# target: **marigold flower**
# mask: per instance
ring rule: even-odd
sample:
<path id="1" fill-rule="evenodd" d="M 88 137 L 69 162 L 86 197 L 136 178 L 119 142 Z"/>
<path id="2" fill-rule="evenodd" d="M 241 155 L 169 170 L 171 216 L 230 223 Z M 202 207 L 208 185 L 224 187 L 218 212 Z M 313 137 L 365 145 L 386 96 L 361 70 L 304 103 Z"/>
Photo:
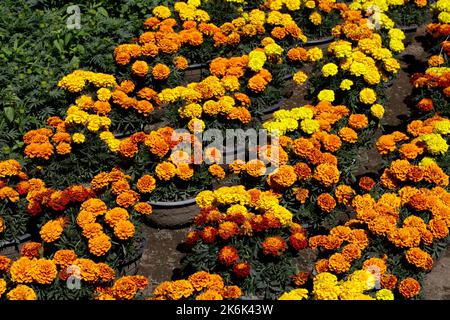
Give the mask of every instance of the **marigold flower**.
<path id="1" fill-rule="evenodd" d="M 37 300 L 37 296 L 34 290 L 31 288 L 25 285 L 18 285 L 18 286 L 7 293 L 7 298 L 10 300 Z"/>
<path id="2" fill-rule="evenodd" d="M 76 253 L 72 250 L 65 249 L 61 249 L 54 253 L 53 260 L 56 265 L 60 266 L 61 269 L 64 269 L 71 265 L 77 258 L 77 257 Z"/>
<path id="3" fill-rule="evenodd" d="M 155 189 L 156 185 L 156 181 L 152 176 L 148 175 L 145 175 L 140 178 L 139 178 L 137 182 L 136 187 L 140 193 L 150 193 Z"/>
<path id="4" fill-rule="evenodd" d="M 149 70 L 149 68 L 148 64 L 144 61 L 135 61 L 132 66 L 132 70 L 134 74 L 140 77 L 142 77 L 146 76 Z"/>
<path id="5" fill-rule="evenodd" d="M 228 267 L 233 265 L 237 262 L 239 258 L 237 249 L 231 246 L 224 246 L 219 252 L 218 259 L 221 264 Z"/>
<path id="6" fill-rule="evenodd" d="M 39 258 L 41 254 L 42 246 L 42 244 L 41 243 L 33 242 L 28 242 L 27 244 L 26 242 L 20 250 L 21 255 L 27 257 L 31 259 L 34 258 Z"/>
<path id="7" fill-rule="evenodd" d="M 152 214 L 153 210 L 152 206 L 149 203 L 145 202 L 138 202 L 138 203 L 134 205 L 134 210 L 139 213 L 141 214 L 148 215 Z"/>
<path id="8" fill-rule="evenodd" d="M 276 257 L 281 255 L 286 249 L 287 248 L 286 243 L 284 239 L 278 236 L 274 236 L 270 237 L 267 237 L 262 244 L 262 250 L 263 254 L 268 255 L 270 255 Z"/>
<path id="9" fill-rule="evenodd" d="M 33 280 L 40 284 L 50 284 L 56 279 L 57 273 L 57 269 L 55 263 L 51 260 L 43 259 L 39 259 L 34 262 L 33 268 L 31 272 L 32 274 Z"/>
<path id="10" fill-rule="evenodd" d="M 337 167 L 336 166 L 325 163 L 326 164 L 319 164 L 316 168 L 314 172 L 314 178 L 326 187 L 329 187 L 335 184 L 339 181 L 340 173 Z"/>
<path id="11" fill-rule="evenodd" d="M 323 193 L 319 195 L 317 199 L 317 203 L 322 211 L 329 213 L 335 208 L 336 204 L 336 202 L 334 198 L 328 193 Z"/>
<path id="12" fill-rule="evenodd" d="M 127 220 L 119 220 L 114 226 L 114 234 L 121 240 L 127 240 L 133 237 L 135 233 L 135 228 L 134 224 Z"/>
<path id="13" fill-rule="evenodd" d="M 431 256 L 426 252 L 422 250 L 419 248 L 410 248 L 406 253 L 406 260 L 411 264 L 415 266 L 424 270 L 431 270 L 433 266 L 433 260 Z"/>
<path id="14" fill-rule="evenodd" d="M 398 289 L 402 296 L 408 299 L 412 298 L 418 295 L 421 289 L 420 283 L 416 280 L 412 278 L 409 277 L 405 279 L 401 281 L 400 281 Z"/>
<path id="15" fill-rule="evenodd" d="M 94 237 L 90 238 L 88 242 L 89 252 L 96 256 L 102 256 L 106 254 L 111 248 L 111 242 L 110 237 L 103 233 L 101 233 L 101 234 Z"/>
<path id="16" fill-rule="evenodd" d="M 53 242 L 59 239 L 64 229 L 63 228 L 62 221 L 58 219 L 59 220 L 53 220 L 48 222 L 41 227 L 40 234 L 41 237 L 44 242 Z"/>

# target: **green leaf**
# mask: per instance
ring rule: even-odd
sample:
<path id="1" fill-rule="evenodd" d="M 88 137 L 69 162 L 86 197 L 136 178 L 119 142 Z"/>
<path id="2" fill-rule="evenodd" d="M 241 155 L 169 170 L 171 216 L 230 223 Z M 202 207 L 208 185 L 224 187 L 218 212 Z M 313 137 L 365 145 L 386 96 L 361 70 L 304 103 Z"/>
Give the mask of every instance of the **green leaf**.
<path id="1" fill-rule="evenodd" d="M 109 16 L 107 11 L 103 7 L 99 7 L 97 10 L 100 14 L 106 17 L 107 17 Z"/>
<path id="2" fill-rule="evenodd" d="M 4 113 L 6 117 L 8 120 L 8 121 L 12 122 L 14 119 L 15 112 L 13 107 L 5 107 L 4 109 Z"/>

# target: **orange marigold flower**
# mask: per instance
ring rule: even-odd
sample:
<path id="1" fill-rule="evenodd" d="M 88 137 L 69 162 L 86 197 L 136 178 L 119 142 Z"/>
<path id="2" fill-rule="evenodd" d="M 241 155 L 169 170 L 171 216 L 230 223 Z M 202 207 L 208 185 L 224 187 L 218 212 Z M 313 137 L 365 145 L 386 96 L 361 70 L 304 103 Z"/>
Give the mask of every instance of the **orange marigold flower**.
<path id="1" fill-rule="evenodd" d="M 329 257 L 329 264 L 328 266 L 330 270 L 338 274 L 340 274 L 346 272 L 350 269 L 350 263 L 343 254 L 339 253 L 335 253 Z"/>
<path id="2" fill-rule="evenodd" d="M 145 175 L 140 178 L 139 178 L 137 182 L 136 187 L 140 193 L 150 193 L 155 189 L 156 185 L 156 181 L 152 176 L 148 175 Z"/>
<path id="3" fill-rule="evenodd" d="M 41 254 L 42 248 L 42 244 L 37 242 L 29 242 L 24 244 L 20 251 L 21 255 L 30 258 L 39 258 Z"/>
<path id="4" fill-rule="evenodd" d="M 109 224 L 113 229 L 115 225 L 120 221 L 126 220 L 129 218 L 129 214 L 127 210 L 123 208 L 117 207 L 114 208 L 106 212 L 105 217 L 105 222 Z"/>
<path id="5" fill-rule="evenodd" d="M 284 239 L 278 236 L 274 236 L 270 237 L 267 237 L 262 244 L 262 250 L 263 254 L 268 255 L 274 256 L 275 257 L 279 256 L 285 251 L 287 247 L 286 243 Z"/>
<path id="6" fill-rule="evenodd" d="M 409 299 L 414 297 L 418 295 L 421 289 L 420 283 L 416 280 L 412 278 L 409 277 L 399 282 L 401 283 L 399 283 L 398 289 L 401 295 L 405 298 Z"/>
<path id="7" fill-rule="evenodd" d="M 397 278 L 395 275 L 391 274 L 384 274 L 380 276 L 380 281 L 382 288 L 386 289 L 391 290 L 395 289 L 397 282 Z"/>
<path id="8" fill-rule="evenodd" d="M 138 202 L 140 198 L 138 193 L 132 190 L 127 190 L 119 195 L 116 199 L 116 203 L 120 206 L 126 208 L 127 208 L 133 205 L 137 202 Z"/>
<path id="9" fill-rule="evenodd" d="M 64 249 L 56 251 L 54 255 L 53 259 L 54 263 L 62 268 L 60 269 L 64 269 L 68 267 L 77 259 L 77 255 L 76 254 L 73 250 Z"/>
<path id="10" fill-rule="evenodd" d="M 415 266 L 424 270 L 431 270 L 433 266 L 433 261 L 432 257 L 428 253 L 424 251 L 419 248 L 410 248 L 406 253 L 406 260 L 411 264 Z"/>
<path id="11" fill-rule="evenodd" d="M 63 226 L 62 222 L 59 218 L 58 220 L 52 220 L 48 222 L 42 226 L 40 231 L 40 235 L 43 241 L 48 243 L 53 242 L 59 239 L 63 231 Z"/>
<path id="12" fill-rule="evenodd" d="M 138 288 L 136 284 L 133 280 L 131 276 L 124 276 L 116 281 L 112 287 L 111 290 L 113 295 L 116 299 L 129 300 L 133 299 L 137 293 L 138 292 Z"/>
<path id="13" fill-rule="evenodd" d="M 351 114 L 348 121 L 348 126 L 355 130 L 359 130 L 364 128 L 368 126 L 368 119 L 366 115 L 362 114 Z"/>
<path id="14" fill-rule="evenodd" d="M 293 233 L 289 238 L 289 242 L 292 247 L 296 250 L 301 250 L 307 247 L 308 241 L 307 243 L 307 239 L 304 233 L 296 232 L 297 233 Z"/>
<path id="15" fill-rule="evenodd" d="M 334 198 L 328 193 L 323 193 L 319 195 L 317 199 L 317 203 L 322 211 L 329 213 L 335 208 L 336 204 L 336 202 Z"/>
<path id="16" fill-rule="evenodd" d="M 133 237 L 135 233 L 135 227 L 133 223 L 127 220 L 120 220 L 115 224 L 114 228 L 114 232 L 115 236 L 121 240 L 127 240 Z"/>
<path id="17" fill-rule="evenodd" d="M 358 139 L 358 136 L 356 132 L 352 129 L 348 127 L 341 128 L 338 134 L 340 138 L 341 137 L 342 140 L 349 143 L 356 143 Z"/>
<path id="18" fill-rule="evenodd" d="M 138 145 L 129 139 L 125 139 L 121 141 L 120 140 L 119 151 L 120 155 L 121 155 L 127 158 L 131 158 L 135 156 L 139 150 L 138 147 Z"/>
<path id="19" fill-rule="evenodd" d="M 52 260 L 42 259 L 38 259 L 34 264 L 32 271 L 32 274 L 33 280 L 40 284 L 51 284 L 56 278 L 58 272 L 55 264 Z"/>
<path id="20" fill-rule="evenodd" d="M 227 240 L 233 237 L 238 234 L 239 230 L 239 229 L 238 225 L 234 222 L 228 221 L 224 221 L 226 222 L 221 223 L 218 228 L 218 233 L 221 238 L 225 240 Z"/>
<path id="21" fill-rule="evenodd" d="M 170 75 L 170 69 L 167 65 L 159 63 L 155 65 L 152 71 L 153 78 L 157 80 L 163 80 L 167 79 Z"/>
<path id="22" fill-rule="evenodd" d="M 149 68 L 148 64 L 144 61 L 135 61 L 132 66 L 132 73 L 136 75 L 142 77 L 146 76 L 149 70 Z"/>
<path id="23" fill-rule="evenodd" d="M 10 272 L 11 280 L 16 283 L 29 283 L 33 282 L 33 269 L 36 262 L 36 260 L 28 258 L 29 257 L 22 257 L 12 263 L 9 272 Z"/>
<path id="24" fill-rule="evenodd" d="M 367 176 L 363 176 L 365 177 L 361 177 L 359 181 L 359 187 L 363 190 L 367 192 L 368 192 L 374 188 L 376 184 L 376 182 L 371 178 Z"/>
<path id="25" fill-rule="evenodd" d="M 237 286 L 235 285 L 231 285 L 233 286 L 226 286 L 221 292 L 223 298 L 228 299 L 237 299 L 241 297 L 242 293 L 241 289 Z"/>
<path id="26" fill-rule="evenodd" d="M 294 188 L 293 193 L 297 201 L 301 203 L 302 204 L 306 203 L 307 198 L 308 200 L 309 194 L 309 190 L 304 188 Z"/>
<path id="27" fill-rule="evenodd" d="M 134 205 L 134 210 L 141 214 L 148 215 L 152 214 L 153 210 L 152 206 L 148 203 L 144 202 L 138 202 L 138 203 Z"/>
<path id="28" fill-rule="evenodd" d="M 248 262 L 242 262 L 235 264 L 233 268 L 233 273 L 237 278 L 242 279 L 243 279 L 249 276 L 250 275 L 251 267 L 250 263 Z"/>
<path id="29" fill-rule="evenodd" d="M 385 261 L 382 259 L 374 257 L 371 258 L 366 260 L 365 260 L 363 264 L 363 269 L 368 271 L 376 275 L 381 275 L 387 272 L 387 267 Z"/>
<path id="30" fill-rule="evenodd" d="M 338 182 L 340 177 L 340 173 L 337 167 L 336 166 L 325 163 L 326 164 L 321 164 L 317 166 L 314 172 L 314 178 L 326 187 L 330 187 Z"/>
<path id="31" fill-rule="evenodd" d="M 219 252 L 218 259 L 221 264 L 228 267 L 233 265 L 237 262 L 239 258 L 237 249 L 235 247 L 231 246 L 224 246 Z"/>
<path id="32" fill-rule="evenodd" d="M 224 179 L 226 174 L 225 173 L 224 169 L 219 165 L 217 164 L 212 164 L 208 169 L 209 173 L 217 179 L 220 180 Z"/>
<path id="33" fill-rule="evenodd" d="M 158 164 L 155 169 L 155 172 L 159 180 L 168 181 L 172 179 L 175 176 L 176 172 L 176 166 L 171 163 L 166 161 Z"/>
<path id="34" fill-rule="evenodd" d="M 348 261 L 352 261 L 361 257 L 362 252 L 360 248 L 357 245 L 353 244 L 348 244 L 342 248 L 342 253 Z"/>
<path id="35" fill-rule="evenodd" d="M 317 272 L 318 273 L 326 272 L 330 270 L 329 267 L 329 263 L 328 259 L 321 259 L 315 263 L 315 269 Z"/>
<path id="36" fill-rule="evenodd" d="M 203 271 L 199 271 L 189 276 L 188 279 L 192 286 L 196 291 L 200 291 L 207 287 L 210 281 L 210 274 L 207 272 Z"/>
<path id="37" fill-rule="evenodd" d="M 18 285 L 17 287 L 8 292 L 7 297 L 10 300 L 37 300 L 37 296 L 34 290 L 31 288 L 25 285 Z"/>
<path id="38" fill-rule="evenodd" d="M 94 237 L 90 238 L 88 242 L 89 252 L 96 256 L 102 256 L 106 254 L 111 248 L 111 242 L 110 237 L 103 233 L 101 233 L 101 234 Z"/>

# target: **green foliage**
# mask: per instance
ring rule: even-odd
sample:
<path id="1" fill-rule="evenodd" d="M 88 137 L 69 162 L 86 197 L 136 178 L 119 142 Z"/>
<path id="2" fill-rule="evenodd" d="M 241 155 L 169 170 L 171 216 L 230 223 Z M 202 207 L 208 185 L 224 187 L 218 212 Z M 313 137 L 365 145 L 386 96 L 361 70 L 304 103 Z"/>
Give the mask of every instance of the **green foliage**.
<path id="1" fill-rule="evenodd" d="M 21 147 L 20 136 L 27 131 L 38 127 L 51 115 L 63 115 L 68 106 L 66 96 L 56 85 L 60 78 L 78 68 L 100 72 L 114 72 L 116 68 L 112 55 L 114 47 L 119 43 L 129 42 L 132 38 L 139 35 L 144 20 L 154 6 L 162 1 L 144 0 L 109 1 L 105 0 L 91 1 L 77 1 L 81 11 L 81 29 L 69 29 L 66 25 L 69 15 L 66 10 L 72 3 L 51 0 L 19 1 L 5 0 L 0 3 L 0 62 L 2 66 L 0 79 L 0 159 L 16 156 L 15 152 Z"/>

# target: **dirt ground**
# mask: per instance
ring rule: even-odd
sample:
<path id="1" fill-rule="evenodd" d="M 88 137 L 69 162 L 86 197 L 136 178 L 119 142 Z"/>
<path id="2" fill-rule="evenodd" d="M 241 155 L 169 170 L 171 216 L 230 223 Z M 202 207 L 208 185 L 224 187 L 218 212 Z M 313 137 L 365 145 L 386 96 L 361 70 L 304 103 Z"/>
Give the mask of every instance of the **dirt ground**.
<path id="1" fill-rule="evenodd" d="M 146 293 L 150 294 L 157 284 L 163 281 L 170 280 L 180 266 L 180 261 L 184 254 L 180 249 L 180 245 L 190 228 L 185 228 L 176 230 L 160 229 L 146 227 L 145 231 L 149 239 L 149 244 L 143 256 L 138 273 L 149 277 L 151 283 Z M 425 28 L 421 27 L 415 34 L 408 35 L 409 44 L 401 57 L 401 68 L 395 81 L 387 92 L 389 99 L 386 105 L 386 111 L 384 119 L 383 129 L 388 132 L 398 129 L 405 117 L 409 114 L 410 110 L 407 104 L 408 98 L 411 92 L 411 86 L 408 80 L 411 74 L 422 69 L 427 57 L 427 53 L 423 50 L 420 40 L 425 34 Z M 427 276 L 423 287 L 425 299 L 450 299 L 450 247 L 435 264 L 434 268 Z M 378 172 L 380 163 L 380 158 L 377 151 L 373 148 L 360 155 L 363 160 L 360 173 Z M 306 89 L 294 90 L 294 94 L 286 102 L 284 108 L 290 108 L 303 105 L 307 102 L 303 99 Z"/>

